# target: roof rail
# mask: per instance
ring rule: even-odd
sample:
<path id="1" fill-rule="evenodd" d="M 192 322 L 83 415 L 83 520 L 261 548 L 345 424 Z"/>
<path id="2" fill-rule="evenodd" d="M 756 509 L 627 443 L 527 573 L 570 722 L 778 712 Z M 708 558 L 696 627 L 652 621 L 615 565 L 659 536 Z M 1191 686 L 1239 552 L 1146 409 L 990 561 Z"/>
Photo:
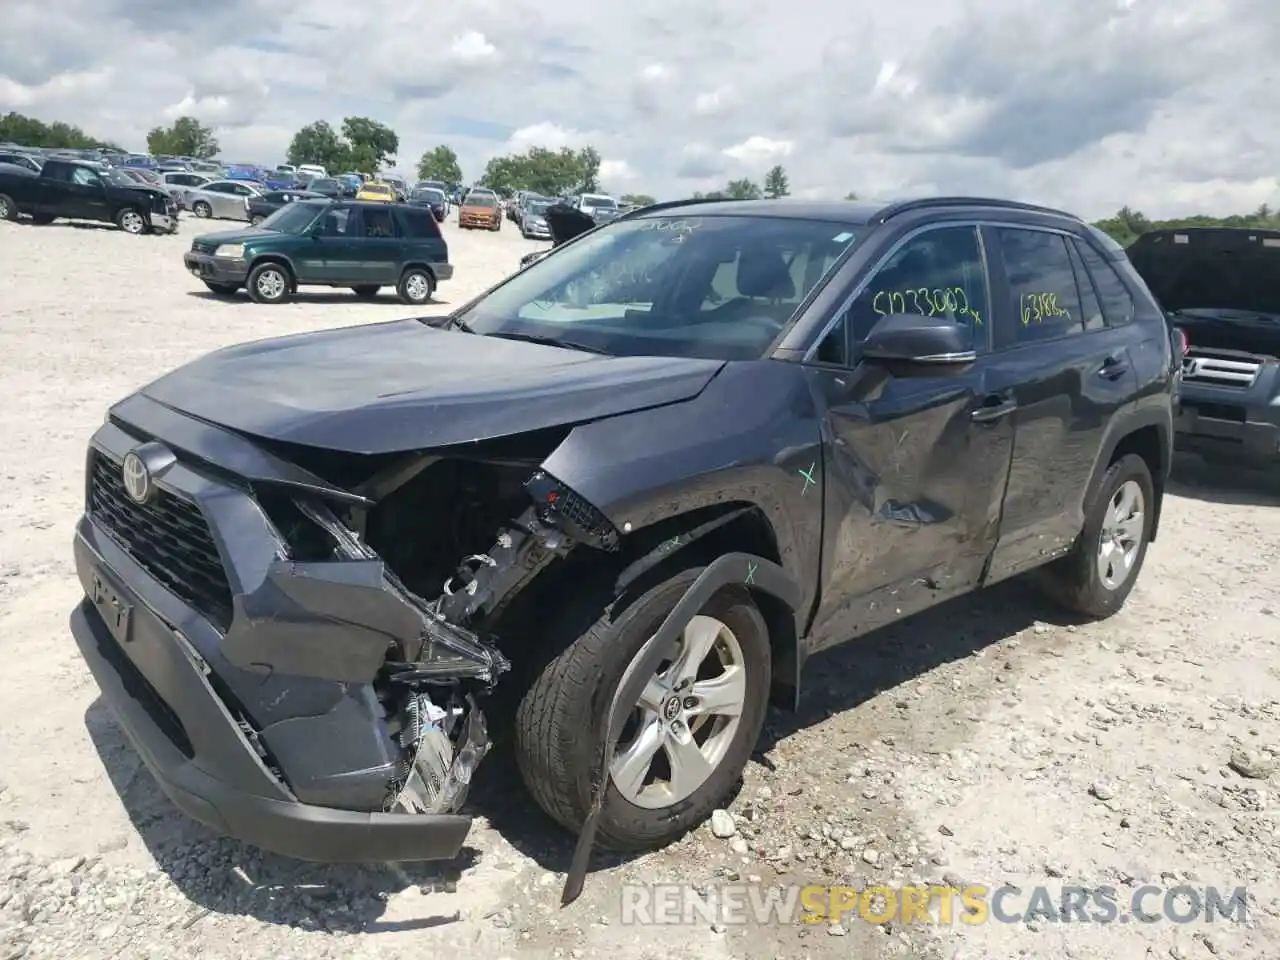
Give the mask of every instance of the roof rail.
<path id="1" fill-rule="evenodd" d="M 643 214 L 701 203 L 731 202 L 738 198 L 724 197 L 702 197 L 700 198 L 687 198 L 678 200 L 662 201 L 640 207 L 617 218 L 619 220 L 631 218 Z"/>
<path id="2" fill-rule="evenodd" d="M 911 211 L 935 207 L 991 207 L 1057 215 L 1079 221 L 1079 216 L 1057 209 L 1008 199 L 954 196 L 918 198 L 891 202 L 876 213 L 871 222 L 883 223 L 897 216 Z"/>

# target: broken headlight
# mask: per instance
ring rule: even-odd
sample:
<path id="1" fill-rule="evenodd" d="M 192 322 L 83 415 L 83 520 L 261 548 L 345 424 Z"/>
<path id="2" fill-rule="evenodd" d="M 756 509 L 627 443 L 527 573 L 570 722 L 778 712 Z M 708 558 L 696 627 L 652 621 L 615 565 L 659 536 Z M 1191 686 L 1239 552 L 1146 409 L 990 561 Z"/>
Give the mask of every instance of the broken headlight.
<path id="1" fill-rule="evenodd" d="M 562 531 L 574 539 L 607 550 L 616 550 L 619 543 L 618 531 L 603 513 L 575 491 L 544 471 L 537 471 L 524 485 L 533 500 L 540 521 Z"/>

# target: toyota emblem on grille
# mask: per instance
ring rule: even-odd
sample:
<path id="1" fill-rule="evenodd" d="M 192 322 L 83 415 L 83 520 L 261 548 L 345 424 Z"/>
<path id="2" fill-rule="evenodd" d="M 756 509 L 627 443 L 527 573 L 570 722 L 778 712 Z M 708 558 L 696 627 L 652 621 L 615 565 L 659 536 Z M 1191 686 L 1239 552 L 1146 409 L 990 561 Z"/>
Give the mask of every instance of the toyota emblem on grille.
<path id="1" fill-rule="evenodd" d="M 1199 372 L 1200 362 L 1198 358 L 1188 358 L 1184 360 L 1182 372 L 1184 376 L 1194 376 Z"/>
<path id="2" fill-rule="evenodd" d="M 124 458 L 122 466 L 122 479 L 126 492 L 130 498 L 139 504 L 145 504 L 152 497 L 153 487 L 150 471 L 145 462 L 134 452 L 129 452 Z"/>

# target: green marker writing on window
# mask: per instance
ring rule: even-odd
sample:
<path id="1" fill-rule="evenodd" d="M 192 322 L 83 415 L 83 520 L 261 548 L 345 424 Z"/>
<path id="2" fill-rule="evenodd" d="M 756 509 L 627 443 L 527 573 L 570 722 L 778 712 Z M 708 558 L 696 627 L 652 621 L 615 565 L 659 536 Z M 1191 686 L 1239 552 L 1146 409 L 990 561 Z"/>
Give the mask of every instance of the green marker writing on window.
<path id="1" fill-rule="evenodd" d="M 977 326 L 983 322 L 979 313 L 970 304 L 969 299 L 962 287 L 940 288 L 919 287 L 900 290 L 880 290 L 872 297 L 872 309 L 875 314 L 881 316 L 896 314 L 914 313 L 926 316 L 945 316 L 970 317 Z"/>

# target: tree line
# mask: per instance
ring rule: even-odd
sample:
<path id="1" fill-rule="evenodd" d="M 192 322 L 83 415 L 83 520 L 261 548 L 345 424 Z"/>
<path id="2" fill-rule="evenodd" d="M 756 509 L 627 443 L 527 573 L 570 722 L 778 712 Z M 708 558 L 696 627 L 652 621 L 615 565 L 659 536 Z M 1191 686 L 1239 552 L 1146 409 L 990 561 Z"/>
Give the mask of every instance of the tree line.
<path id="1" fill-rule="evenodd" d="M 475 184 L 505 194 L 524 189 L 548 196 L 562 196 L 608 188 L 600 180 L 601 155 L 593 146 L 574 148 L 533 147 L 524 152 L 490 158 Z M 336 130 L 328 121 L 318 120 L 299 129 L 292 138 L 286 154 L 289 164 L 318 164 L 333 172 L 378 172 L 395 166 L 400 145 L 398 134 L 387 125 L 367 117 L 345 117 Z M 1250 213 L 1216 217 L 1201 215 L 1154 221 L 1128 206 L 1093 224 L 1126 247 L 1146 230 L 1201 226 L 1280 229 L 1280 213 L 1265 204 Z M 95 137 L 76 126 L 61 122 L 50 123 L 12 111 L 0 117 L 0 143 L 59 149 L 123 149 L 114 142 Z M 216 157 L 221 149 L 212 129 L 185 115 L 167 126 L 156 126 L 146 135 L 149 153 L 207 159 Z M 691 195 L 695 198 L 724 198 L 748 200 L 787 197 L 791 191 L 786 168 L 775 164 L 758 182 L 748 177 L 731 180 L 721 189 Z M 457 189 L 466 181 L 456 151 L 442 143 L 425 151 L 414 166 L 419 180 L 439 180 Z M 625 202 L 643 205 L 655 202 L 653 195 L 632 192 L 620 198 Z M 844 200 L 858 200 L 856 192 L 847 193 Z"/>

